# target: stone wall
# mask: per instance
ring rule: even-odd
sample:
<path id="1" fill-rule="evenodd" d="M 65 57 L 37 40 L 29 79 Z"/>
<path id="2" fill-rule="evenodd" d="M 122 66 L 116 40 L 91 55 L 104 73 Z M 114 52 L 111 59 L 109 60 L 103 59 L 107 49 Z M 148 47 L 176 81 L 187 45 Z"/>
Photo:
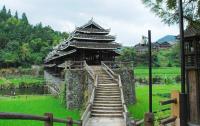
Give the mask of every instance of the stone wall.
<path id="1" fill-rule="evenodd" d="M 134 104 L 136 101 L 135 85 L 134 80 L 134 73 L 132 69 L 126 68 L 122 68 L 120 69 L 113 69 L 113 70 L 115 73 L 120 75 L 121 77 L 122 84 L 124 96 L 126 103 L 127 104 Z"/>
<path id="2" fill-rule="evenodd" d="M 81 108 L 86 106 L 89 98 L 90 98 L 92 90 L 92 86 L 94 82 L 94 81 L 85 70 L 81 70 L 77 69 L 76 70 L 70 69 L 72 70 L 68 69 L 67 68 L 65 76 L 66 90 L 66 97 L 67 105 L 66 105 L 68 109 Z"/>
<path id="3" fill-rule="evenodd" d="M 60 92 L 62 89 L 63 88 L 64 80 L 60 77 L 52 75 L 52 74 L 45 70 L 44 73 L 45 83 L 50 86 L 55 90 L 58 92 Z"/>
<path id="4" fill-rule="evenodd" d="M 66 93 L 67 108 L 70 109 L 78 108 L 82 108 L 86 107 L 87 104 L 92 92 L 93 84 L 94 86 L 94 81 L 91 77 L 85 70 L 81 70 L 77 69 L 75 70 L 71 69 L 67 69 L 65 75 Z M 125 100 L 127 104 L 132 104 L 136 102 L 135 89 L 134 77 L 133 70 L 132 70 L 124 68 L 122 69 L 113 69 L 114 72 L 121 75 L 122 85 L 123 85 L 123 89 Z"/>

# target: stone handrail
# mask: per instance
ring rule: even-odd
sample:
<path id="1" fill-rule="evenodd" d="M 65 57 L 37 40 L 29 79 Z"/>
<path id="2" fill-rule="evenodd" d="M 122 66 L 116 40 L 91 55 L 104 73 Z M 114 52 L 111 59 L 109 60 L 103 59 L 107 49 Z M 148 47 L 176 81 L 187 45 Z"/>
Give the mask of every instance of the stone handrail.
<path id="1" fill-rule="evenodd" d="M 116 76 L 118 78 L 118 82 L 120 90 L 121 98 L 123 109 L 123 115 L 127 125 L 128 122 L 128 111 L 127 107 L 125 103 L 123 91 L 121 79 L 121 76 L 120 75 L 113 72 L 111 68 L 110 68 L 106 65 L 104 64 L 106 63 L 101 62 L 101 64 L 105 71 L 106 71 L 114 80 Z"/>
<path id="2" fill-rule="evenodd" d="M 120 91 L 121 97 L 123 108 L 123 115 L 126 122 L 127 125 L 128 119 L 128 111 L 127 107 L 125 103 L 123 91 L 121 80 L 121 76 L 119 74 L 118 76 L 118 80 Z"/>

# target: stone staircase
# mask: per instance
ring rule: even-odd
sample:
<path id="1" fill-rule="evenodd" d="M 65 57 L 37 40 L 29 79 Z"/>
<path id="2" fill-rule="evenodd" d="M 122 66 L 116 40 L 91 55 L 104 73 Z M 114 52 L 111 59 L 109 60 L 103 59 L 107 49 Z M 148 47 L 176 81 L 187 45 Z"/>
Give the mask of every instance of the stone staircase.
<path id="1" fill-rule="evenodd" d="M 123 111 L 121 98 L 119 86 L 117 81 L 110 77 L 108 73 L 107 74 L 105 70 L 103 70 L 101 66 L 91 66 L 95 73 L 96 74 L 98 75 L 98 82 L 96 90 L 96 92 L 93 105 L 91 111 L 91 117 L 107 117 L 114 118 L 118 117 L 122 118 L 123 116 Z"/>

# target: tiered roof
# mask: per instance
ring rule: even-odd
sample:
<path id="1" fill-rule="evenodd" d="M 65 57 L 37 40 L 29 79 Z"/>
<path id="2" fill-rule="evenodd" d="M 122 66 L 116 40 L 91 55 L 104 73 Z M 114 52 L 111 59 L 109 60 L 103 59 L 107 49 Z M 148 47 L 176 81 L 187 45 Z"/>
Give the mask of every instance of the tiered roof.
<path id="1" fill-rule="evenodd" d="M 53 51 L 50 52 L 45 59 L 45 63 L 57 58 L 68 55 L 74 53 L 79 49 L 94 49 L 103 50 L 101 49 L 108 50 L 113 50 L 117 49 L 121 47 L 121 45 L 115 42 L 115 38 L 117 37 L 109 35 L 110 29 L 105 29 L 96 23 L 92 20 L 89 21 L 89 22 L 82 26 L 81 27 L 77 27 L 70 35 L 68 39 L 63 41 L 55 47 L 54 46 Z M 70 51 L 66 51 L 69 50 L 66 48 L 70 48 Z"/>

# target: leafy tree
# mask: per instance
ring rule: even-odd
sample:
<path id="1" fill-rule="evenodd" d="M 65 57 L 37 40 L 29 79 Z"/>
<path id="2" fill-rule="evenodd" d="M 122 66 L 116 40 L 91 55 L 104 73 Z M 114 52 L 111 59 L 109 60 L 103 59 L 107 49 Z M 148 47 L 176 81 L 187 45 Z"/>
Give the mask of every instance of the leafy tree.
<path id="1" fill-rule="evenodd" d="M 34 26 L 30 24 L 29 25 L 28 19 L 25 13 L 23 13 L 21 18 L 17 16 L 19 15 L 18 14 L 16 10 L 15 15 L 12 15 L 10 10 L 7 11 L 6 7 L 4 6 L 2 10 L 0 10 L 0 61 L 0 67 L 21 66 L 29 66 L 32 64 L 42 64 L 45 57 L 51 48 L 56 44 L 62 39 L 68 37 L 68 33 L 63 33 L 55 31 L 49 26 L 44 26 L 40 23 Z"/>
<path id="2" fill-rule="evenodd" d="M 150 8 L 152 12 L 153 12 L 162 19 L 163 22 L 169 24 L 169 25 L 173 24 L 178 23 L 178 5 L 177 0 L 142 0 L 145 5 Z M 198 25 L 200 24 L 200 0 L 184 0 L 183 4 L 184 16 L 184 17 L 189 24 Z"/>
<path id="3" fill-rule="evenodd" d="M 133 61 L 135 59 L 136 53 L 133 47 L 124 47 L 121 51 L 121 53 L 119 57 L 118 56 L 118 60 L 123 61 Z"/>

